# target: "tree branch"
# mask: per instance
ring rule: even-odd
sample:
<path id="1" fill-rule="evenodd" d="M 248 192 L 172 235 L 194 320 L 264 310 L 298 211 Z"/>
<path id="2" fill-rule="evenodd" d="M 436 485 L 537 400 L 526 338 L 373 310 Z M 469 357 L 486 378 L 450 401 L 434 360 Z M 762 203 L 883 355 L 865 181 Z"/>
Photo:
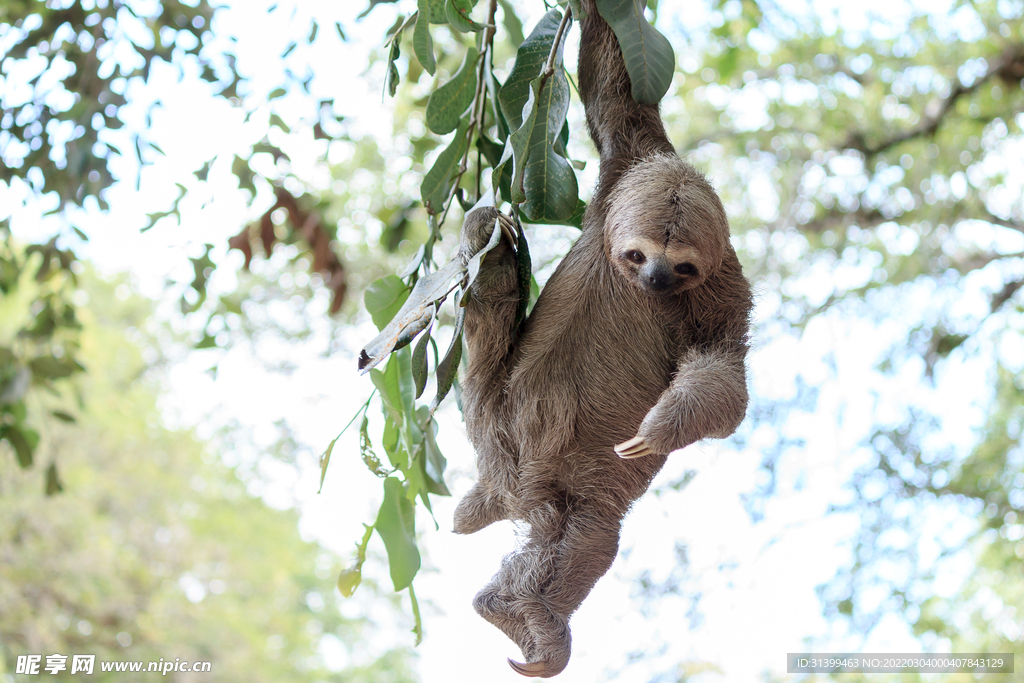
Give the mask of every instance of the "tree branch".
<path id="1" fill-rule="evenodd" d="M 855 223 L 862 229 L 866 230 L 875 227 L 889 219 L 877 208 L 866 209 L 862 207 L 854 211 L 845 211 L 841 209 L 834 209 L 823 215 L 797 227 L 801 232 L 820 233 L 832 228 L 839 227 L 846 228 Z"/>
<path id="2" fill-rule="evenodd" d="M 958 79 L 949 95 L 942 102 L 937 112 L 930 116 L 925 115 L 916 127 L 896 134 L 875 144 L 868 144 L 867 135 L 863 130 L 852 132 L 843 146 L 859 151 L 869 158 L 886 151 L 904 142 L 917 138 L 934 136 L 940 125 L 959 99 L 976 91 L 984 84 L 997 76 L 1005 80 L 1010 80 L 1019 71 L 1024 72 L 1024 45 L 1016 44 L 1007 48 L 985 73 L 968 86 L 963 85 Z"/>
<path id="3" fill-rule="evenodd" d="M 1024 223 L 1012 220 L 1013 219 L 1004 219 L 986 210 L 986 216 L 979 219 L 994 225 L 1004 227 L 1024 233 Z"/>
<path id="4" fill-rule="evenodd" d="M 1015 293 L 1024 287 L 1024 277 L 1006 282 L 1002 290 L 992 296 L 991 303 L 991 311 L 994 313 L 1013 297 Z"/>

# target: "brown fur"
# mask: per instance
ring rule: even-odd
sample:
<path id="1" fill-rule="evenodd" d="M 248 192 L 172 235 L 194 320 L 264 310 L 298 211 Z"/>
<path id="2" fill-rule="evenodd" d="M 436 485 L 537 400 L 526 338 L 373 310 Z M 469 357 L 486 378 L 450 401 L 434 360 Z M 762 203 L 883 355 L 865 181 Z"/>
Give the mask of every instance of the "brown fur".
<path id="1" fill-rule="evenodd" d="M 487 255 L 467 310 L 468 371 L 463 383 L 463 404 L 468 433 L 478 453 L 478 482 L 455 511 L 455 532 L 472 533 L 502 518 L 524 522 L 529 532 L 521 549 L 503 559 L 502 568 L 473 601 L 478 612 L 520 645 L 532 675 L 549 677 L 563 670 L 570 656 L 569 618 L 616 557 L 621 521 L 633 502 L 644 493 L 670 453 L 704 438 L 729 436 L 743 419 L 747 402 L 745 370 L 751 294 L 729 240 L 728 223 L 718 197 L 698 171 L 677 156 L 665 134 L 657 106 L 634 103 L 617 40 L 590 0 L 585 0 L 578 76 L 590 131 L 601 156 L 599 186 L 585 216 L 583 233 L 550 279 L 529 318 L 516 331 L 511 328 L 519 304 L 515 254 L 505 241 Z M 462 229 L 462 254 L 474 254 L 489 238 L 497 212 L 491 207 L 469 213 Z M 636 435 L 642 437 L 653 454 L 629 460 L 618 457 L 612 447 Z M 623 256 L 639 245 L 645 259 L 640 265 Z"/>

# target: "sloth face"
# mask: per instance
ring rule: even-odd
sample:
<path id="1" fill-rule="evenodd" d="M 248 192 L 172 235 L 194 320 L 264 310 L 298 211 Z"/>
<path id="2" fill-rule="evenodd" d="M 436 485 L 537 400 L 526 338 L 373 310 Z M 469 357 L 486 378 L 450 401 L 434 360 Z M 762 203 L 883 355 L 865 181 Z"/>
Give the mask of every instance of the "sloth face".
<path id="1" fill-rule="evenodd" d="M 705 279 L 706 274 L 701 272 L 703 258 L 695 248 L 679 244 L 661 244 L 640 235 L 621 241 L 614 246 L 615 251 L 612 256 L 617 270 L 641 288 L 654 294 L 669 294 L 695 287 Z"/>
<path id="2" fill-rule="evenodd" d="M 728 222 L 718 196 L 704 177 L 689 164 L 675 156 L 661 155 L 648 158 L 636 163 L 621 176 L 608 200 L 608 210 L 605 222 L 605 244 L 607 257 L 614 268 L 623 278 L 649 293 L 660 296 L 676 294 L 700 285 L 719 268 L 729 243 Z"/>

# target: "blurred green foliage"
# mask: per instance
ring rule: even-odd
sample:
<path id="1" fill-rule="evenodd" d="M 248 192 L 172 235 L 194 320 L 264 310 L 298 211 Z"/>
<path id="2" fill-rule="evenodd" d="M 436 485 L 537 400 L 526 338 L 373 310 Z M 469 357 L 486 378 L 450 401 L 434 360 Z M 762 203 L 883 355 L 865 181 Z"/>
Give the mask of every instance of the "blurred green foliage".
<path id="1" fill-rule="evenodd" d="M 95 679 L 112 680 L 125 674 L 101 674 L 99 661 L 212 661 L 211 681 L 412 681 L 411 652 L 381 648 L 379 655 L 362 654 L 356 644 L 371 638 L 395 604 L 376 595 L 373 585 L 366 594 L 376 615 L 375 622 L 341 617 L 333 587 L 340 559 L 312 543 L 299 540 L 296 512 L 275 510 L 247 490 L 246 483 L 210 455 L 207 446 L 188 433 L 164 428 L 158 411 L 156 380 L 142 352 L 151 342 L 146 331 L 153 312 L 148 301 L 115 295 L 115 285 L 85 277 L 79 296 L 89 298 L 79 309 L 82 325 L 80 356 L 91 370 L 73 380 L 87 399 L 74 424 L 35 423 L 41 437 L 36 452 L 42 460 L 60 459 L 64 494 L 48 499 L 38 493 L 46 472 L 20 469 L 8 457 L 0 458 L 0 675 L 13 673 L 17 654 L 96 654 Z M 337 639 L 347 662 L 339 672 L 326 668 L 320 648 L 325 638 Z M 65 671 L 57 679 L 79 679 Z M 126 341 L 126 330 L 139 344 Z"/>
<path id="2" fill-rule="evenodd" d="M 86 369 L 77 358 L 80 326 L 73 300 L 80 265 L 70 251 L 59 249 L 54 240 L 46 244 L 20 248 L 12 241 L 4 223 L 0 222 L 0 314 L 0 439 L 14 452 L 19 466 L 26 469 L 32 467 L 41 433 L 29 421 L 30 408 L 47 412 L 51 421 L 74 422 L 74 397 L 62 380 Z M 61 490 L 56 467 L 51 462 L 44 487 L 48 495 Z"/>

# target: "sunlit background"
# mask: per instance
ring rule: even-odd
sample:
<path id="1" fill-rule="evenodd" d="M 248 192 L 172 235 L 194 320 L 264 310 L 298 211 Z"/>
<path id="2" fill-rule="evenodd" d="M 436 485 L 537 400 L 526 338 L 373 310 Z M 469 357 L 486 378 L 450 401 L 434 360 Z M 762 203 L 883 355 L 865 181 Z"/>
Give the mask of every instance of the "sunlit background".
<path id="1" fill-rule="evenodd" d="M 318 458 L 371 395 L 373 384 L 356 372 L 356 354 L 377 331 L 362 307 L 362 291 L 373 279 L 403 270 L 428 234 L 418 184 L 445 142 L 423 124 L 423 106 L 435 83 L 403 46 L 396 97 L 386 94 L 387 32 L 416 2 L 346 2 L 231 2 L 217 7 L 150 1 L 0 2 L 0 237 L 0 627 L 0 682 L 14 681 L 18 655 L 97 654 L 99 660 L 201 660 L 213 662 L 211 674 L 168 674 L 175 680 L 520 681 L 503 660 L 520 655 L 513 643 L 475 614 L 470 603 L 517 541 L 508 521 L 465 538 L 450 533 L 453 507 L 474 480 L 473 456 L 453 395 L 437 414 L 451 497 L 432 496 L 433 514 L 418 505 L 416 526 L 424 564 L 415 580 L 424 636 L 417 647 L 408 592 L 393 593 L 383 542 L 371 536 L 359 590 L 346 600 L 334 586 L 382 501 L 381 481 L 363 464 L 355 427 L 338 438 L 322 480 Z M 737 435 L 678 451 L 626 520 L 618 559 L 573 618 L 573 658 L 562 681 L 691 681 L 812 680 L 786 671 L 787 652 L 1017 652 L 1017 673 L 990 680 L 1024 680 L 1024 378 L 1024 91 L 1024 2 L 661 2 L 651 16 L 676 47 L 677 72 L 663 111 L 676 148 L 709 175 L 728 207 L 735 246 L 758 298 L 749 371 L 752 406 Z M 541 0 L 500 4 L 494 63 L 507 76 L 517 41 L 547 10 Z M 542 285 L 578 233 L 572 227 L 529 226 L 536 278 Z M 574 91 L 568 156 L 587 163 L 576 175 L 588 199 L 598 166 Z M 440 83 L 453 74 L 470 39 L 441 25 L 433 27 Z M 457 239 L 460 210 L 454 209 L 436 254 L 441 263 Z M 275 205 L 283 194 L 295 199 L 305 223 Z M 922 675 L 898 680 L 977 680 L 966 675 Z M 573 75 L 578 34 L 572 33 L 565 53 Z M 376 398 L 369 411 L 371 435 L 381 433 Z M 319 230 L 332 256 L 316 252 Z"/>

